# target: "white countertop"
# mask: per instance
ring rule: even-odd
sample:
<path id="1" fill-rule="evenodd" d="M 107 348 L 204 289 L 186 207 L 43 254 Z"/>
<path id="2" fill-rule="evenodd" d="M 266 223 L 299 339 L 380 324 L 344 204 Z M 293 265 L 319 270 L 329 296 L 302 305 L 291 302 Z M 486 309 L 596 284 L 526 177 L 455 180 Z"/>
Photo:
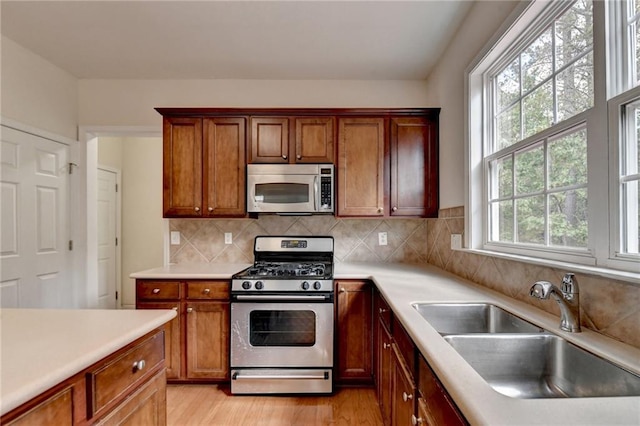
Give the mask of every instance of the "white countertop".
<path id="1" fill-rule="evenodd" d="M 40 309 L 0 309 L 1 345 L 0 368 L 0 415 L 4 414 L 81 371 L 174 318 L 176 314 L 173 310 L 63 310 Z"/>
<path id="2" fill-rule="evenodd" d="M 434 370 L 468 421 L 474 425 L 640 425 L 640 397 L 549 399 L 520 399 L 508 397 L 493 390 L 474 370 L 410 304 L 418 302 L 434 303 L 443 302 L 488 302 L 504 308 L 596 354 L 604 357 L 640 375 L 640 350 L 616 341 L 587 329 L 580 333 L 566 333 L 558 328 L 559 318 L 534 307 L 463 279 L 433 266 L 415 266 L 402 264 L 336 263 L 334 273 L 334 279 L 371 279 L 384 296 L 420 351 Z M 248 264 L 229 265 L 178 265 L 131 274 L 132 278 L 183 279 L 229 278 L 232 274 L 246 268 Z"/>

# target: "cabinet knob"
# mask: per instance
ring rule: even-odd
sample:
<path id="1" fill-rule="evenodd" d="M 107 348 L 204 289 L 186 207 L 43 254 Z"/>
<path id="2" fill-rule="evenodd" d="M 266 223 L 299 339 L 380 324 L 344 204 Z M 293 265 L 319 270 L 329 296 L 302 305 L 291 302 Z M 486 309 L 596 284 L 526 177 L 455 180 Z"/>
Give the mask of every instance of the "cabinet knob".
<path id="1" fill-rule="evenodd" d="M 211 291 L 209 288 L 205 288 L 203 291 L 203 292 L 205 295 L 209 295 Z"/>
<path id="2" fill-rule="evenodd" d="M 381 213 L 385 210 L 381 207 L 378 208 L 378 213 Z"/>
<path id="3" fill-rule="evenodd" d="M 177 311 L 178 311 L 178 307 L 173 307 L 172 310 Z"/>
<path id="4" fill-rule="evenodd" d="M 346 289 L 344 288 L 340 288 L 339 291 L 341 293 L 346 293 Z"/>
<path id="5" fill-rule="evenodd" d="M 396 212 L 398 209 L 395 205 L 392 209 L 393 212 Z"/>
<path id="6" fill-rule="evenodd" d="M 193 308 L 192 307 L 188 307 L 186 310 L 188 314 L 189 313 L 193 312 Z"/>
<path id="7" fill-rule="evenodd" d="M 213 207 L 209 207 L 207 208 L 208 212 L 211 212 L 209 213 L 213 212 L 214 208 Z"/>
<path id="8" fill-rule="evenodd" d="M 412 394 L 408 394 L 405 392 L 404 391 L 402 395 L 403 401 L 405 401 L 406 402 L 413 399 L 413 395 Z"/>
<path id="9" fill-rule="evenodd" d="M 285 160 L 287 160 L 288 156 L 287 158 L 287 155 L 282 155 L 282 158 Z"/>
<path id="10" fill-rule="evenodd" d="M 135 372 L 140 371 L 144 369 L 146 364 L 144 359 L 136 361 L 133 364 L 133 372 Z"/>
<path id="11" fill-rule="evenodd" d="M 302 157 L 301 155 L 297 155 L 297 159 L 299 160 L 303 158 Z"/>
<path id="12" fill-rule="evenodd" d="M 412 415 L 411 418 L 411 422 L 413 426 L 415 426 L 423 423 L 423 419 L 414 415 Z"/>
<path id="13" fill-rule="evenodd" d="M 379 313 L 381 314 L 387 312 L 387 309 L 381 308 L 379 308 Z"/>
<path id="14" fill-rule="evenodd" d="M 201 211 L 200 210 L 200 207 L 197 207 L 196 205 L 195 210 L 197 212 Z"/>
<path id="15" fill-rule="evenodd" d="M 160 289 L 158 288 L 154 288 L 152 291 L 153 294 L 158 294 L 160 293 Z"/>
<path id="16" fill-rule="evenodd" d="M 385 342 L 383 342 L 383 349 L 388 349 L 392 345 Z"/>

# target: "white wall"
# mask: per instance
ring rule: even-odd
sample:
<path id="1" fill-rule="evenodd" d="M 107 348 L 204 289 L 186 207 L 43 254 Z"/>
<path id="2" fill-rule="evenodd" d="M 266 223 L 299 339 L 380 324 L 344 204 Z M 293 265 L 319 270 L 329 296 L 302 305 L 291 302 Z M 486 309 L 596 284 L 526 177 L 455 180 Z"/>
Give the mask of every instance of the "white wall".
<path id="1" fill-rule="evenodd" d="M 440 118 L 440 208 L 456 207 L 464 204 L 465 159 L 464 154 L 465 130 L 464 115 L 465 108 L 464 99 L 465 70 L 468 66 L 513 10 L 519 1 L 477 1 L 472 7 L 458 31 L 427 80 L 426 90 L 427 98 L 426 103 L 442 107 Z"/>
<path id="2" fill-rule="evenodd" d="M 7 38 L 2 35 L 1 40 L 1 115 L 27 125 L 75 140 L 77 140 L 78 94 L 77 78 Z"/>
<path id="3" fill-rule="evenodd" d="M 122 171 L 123 167 L 123 138 L 117 137 L 98 137 L 98 165 L 111 167 Z"/>
<path id="4" fill-rule="evenodd" d="M 161 130 L 161 116 L 153 109 L 157 107 L 320 107 L 429 107 L 427 100 L 424 81 L 368 81 L 250 80 L 79 80 L 79 123 L 86 126 L 156 126 Z"/>

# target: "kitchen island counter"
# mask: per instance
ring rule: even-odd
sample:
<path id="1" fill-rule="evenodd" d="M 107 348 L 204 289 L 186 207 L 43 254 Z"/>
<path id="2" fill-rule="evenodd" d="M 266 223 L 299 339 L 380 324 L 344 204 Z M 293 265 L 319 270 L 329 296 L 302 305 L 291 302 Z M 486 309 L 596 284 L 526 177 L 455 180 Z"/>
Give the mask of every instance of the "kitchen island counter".
<path id="1" fill-rule="evenodd" d="M 72 309 L 66 310 L 40 309 L 0 309 L 2 353 L 0 367 L 0 408 L 3 415 L 33 398 L 80 372 L 139 338 L 163 325 L 175 317 L 176 313 L 171 310 L 155 310 L 151 311 L 125 310 Z"/>

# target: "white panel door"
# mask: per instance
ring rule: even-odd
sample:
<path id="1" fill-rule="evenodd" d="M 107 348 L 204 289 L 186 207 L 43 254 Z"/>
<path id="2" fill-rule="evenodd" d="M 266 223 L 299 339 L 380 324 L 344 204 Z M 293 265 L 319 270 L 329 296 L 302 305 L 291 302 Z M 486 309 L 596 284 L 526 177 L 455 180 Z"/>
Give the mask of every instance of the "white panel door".
<path id="1" fill-rule="evenodd" d="M 98 249 L 98 308 L 111 309 L 116 308 L 117 269 L 116 252 L 116 243 L 117 233 L 116 229 L 117 213 L 117 196 L 116 192 L 117 174 L 111 171 L 98 168 L 98 181 L 97 185 L 98 191 L 97 211 L 98 223 L 97 231 Z"/>
<path id="2" fill-rule="evenodd" d="M 68 195 L 67 190 L 69 182 L 68 169 L 68 146 L 51 140 L 2 126 L 1 131 L 0 182 L 1 186 L 0 227 L 1 236 L 0 249 L 0 299 L 2 307 L 39 308 L 43 307 L 56 308 L 69 306 L 72 288 L 68 271 Z"/>

